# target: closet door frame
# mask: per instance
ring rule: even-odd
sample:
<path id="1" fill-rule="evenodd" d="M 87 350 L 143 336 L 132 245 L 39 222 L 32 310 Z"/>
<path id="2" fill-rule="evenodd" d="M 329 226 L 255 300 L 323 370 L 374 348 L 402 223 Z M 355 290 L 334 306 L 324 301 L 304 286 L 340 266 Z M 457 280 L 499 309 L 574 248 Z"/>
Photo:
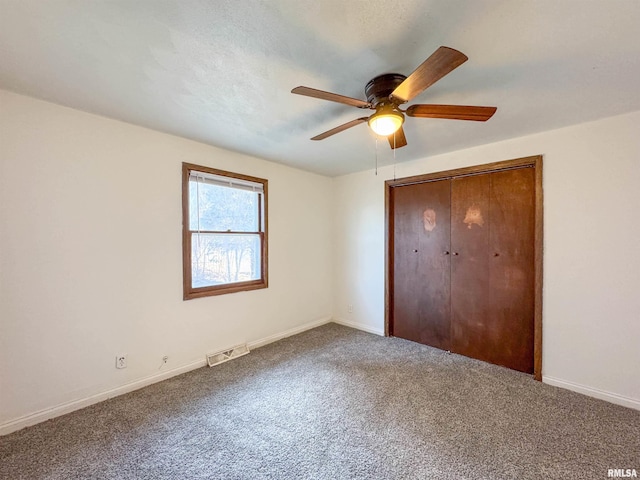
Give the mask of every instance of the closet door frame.
<path id="1" fill-rule="evenodd" d="M 535 194 L 534 207 L 535 211 L 534 242 L 534 344 L 534 379 L 542 381 L 542 309 L 543 265 L 543 196 L 542 173 L 542 155 L 528 157 L 450 170 L 385 181 L 385 336 L 393 336 L 393 301 L 392 288 L 393 284 L 394 246 L 393 241 L 394 223 L 394 211 L 392 189 L 398 187 L 427 182 L 450 179 L 465 176 L 482 174 L 519 168 L 533 168 L 535 172 Z"/>

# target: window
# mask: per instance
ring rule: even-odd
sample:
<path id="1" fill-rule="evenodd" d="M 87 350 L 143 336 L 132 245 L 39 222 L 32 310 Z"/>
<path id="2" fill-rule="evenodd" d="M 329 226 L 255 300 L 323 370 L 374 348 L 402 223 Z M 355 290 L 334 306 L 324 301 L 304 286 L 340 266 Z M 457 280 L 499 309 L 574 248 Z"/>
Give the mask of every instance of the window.
<path id="1" fill-rule="evenodd" d="M 263 288 L 268 287 L 267 264 L 267 180 L 190 164 L 183 163 L 183 274 L 184 300 L 188 299 Z"/>

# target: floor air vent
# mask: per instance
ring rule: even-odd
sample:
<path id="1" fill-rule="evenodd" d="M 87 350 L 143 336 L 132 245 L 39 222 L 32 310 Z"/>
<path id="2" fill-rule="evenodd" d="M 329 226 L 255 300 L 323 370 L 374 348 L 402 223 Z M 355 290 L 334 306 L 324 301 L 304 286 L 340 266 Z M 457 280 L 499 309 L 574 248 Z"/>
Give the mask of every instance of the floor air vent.
<path id="1" fill-rule="evenodd" d="M 207 354 L 207 360 L 209 367 L 211 367 L 223 363 L 227 361 L 247 354 L 250 352 L 247 344 L 243 344 L 234 347 L 230 349 L 215 353 L 211 354 Z"/>

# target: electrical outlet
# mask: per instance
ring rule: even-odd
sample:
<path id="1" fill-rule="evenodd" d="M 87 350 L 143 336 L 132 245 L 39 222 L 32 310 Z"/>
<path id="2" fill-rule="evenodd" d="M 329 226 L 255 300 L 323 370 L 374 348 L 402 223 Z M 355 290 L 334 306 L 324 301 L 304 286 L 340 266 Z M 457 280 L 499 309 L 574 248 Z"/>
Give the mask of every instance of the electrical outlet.
<path id="1" fill-rule="evenodd" d="M 121 355 L 117 355 L 116 358 L 116 368 L 119 369 L 123 369 L 127 367 L 127 357 L 126 353 Z"/>
<path id="2" fill-rule="evenodd" d="M 348 313 L 353 313 L 353 306 L 354 305 L 350 304 L 348 306 Z"/>

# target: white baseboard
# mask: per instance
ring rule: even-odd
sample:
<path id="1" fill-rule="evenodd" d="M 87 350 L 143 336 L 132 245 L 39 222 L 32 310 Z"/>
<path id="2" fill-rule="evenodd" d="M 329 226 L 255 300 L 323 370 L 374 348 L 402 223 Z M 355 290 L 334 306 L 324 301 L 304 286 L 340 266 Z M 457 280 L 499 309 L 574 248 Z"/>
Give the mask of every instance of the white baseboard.
<path id="1" fill-rule="evenodd" d="M 207 365 L 205 353 L 202 353 L 203 359 L 180 367 L 157 374 L 151 375 L 115 388 L 111 389 L 83 398 L 74 400 L 49 408 L 0 424 L 0 436 L 8 434 L 24 428 L 89 406 L 170 378 Z M 331 322 L 331 317 L 326 317 L 310 323 L 248 343 L 250 350 L 325 324 Z"/>
<path id="2" fill-rule="evenodd" d="M 635 399 L 609 392 L 560 379 L 549 376 L 543 375 L 542 379 L 543 383 L 574 391 L 585 395 L 603 400 L 637 410 L 640 410 L 640 400 Z"/>
<path id="3" fill-rule="evenodd" d="M 124 394 L 187 372 L 202 367 L 206 365 L 206 359 L 157 374 L 152 375 L 87 397 L 68 402 L 30 414 L 23 416 L 0 425 L 0 436 L 8 434 L 21 429 L 89 406 L 109 399 Z"/>
<path id="4" fill-rule="evenodd" d="M 333 322 L 342 325 L 360 330 L 381 336 L 384 336 L 384 329 L 376 328 L 357 322 L 348 321 L 343 319 L 337 318 L 333 318 Z"/>
<path id="5" fill-rule="evenodd" d="M 331 317 L 323 317 L 321 319 L 298 326 L 283 332 L 276 334 L 257 340 L 248 343 L 249 349 L 254 349 L 300 333 L 320 326 L 331 322 Z"/>

